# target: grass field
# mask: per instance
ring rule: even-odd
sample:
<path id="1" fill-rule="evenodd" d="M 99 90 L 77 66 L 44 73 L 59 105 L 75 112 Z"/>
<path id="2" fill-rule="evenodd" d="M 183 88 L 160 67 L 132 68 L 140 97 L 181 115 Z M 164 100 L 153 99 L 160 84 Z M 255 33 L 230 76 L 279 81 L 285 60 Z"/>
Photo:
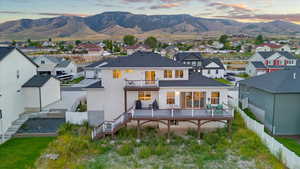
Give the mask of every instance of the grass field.
<path id="1" fill-rule="evenodd" d="M 36 168 L 43 169 L 62 169 L 66 168 L 87 169 L 122 169 L 143 168 L 156 169 L 160 168 L 165 169 L 187 169 L 191 168 L 220 169 L 283 169 L 285 168 L 268 150 L 262 143 L 258 136 L 246 128 L 244 122 L 239 114 L 236 113 L 235 119 L 232 127 L 233 131 L 232 135 L 228 135 L 226 128 L 222 128 L 212 132 L 206 132 L 203 137 L 200 144 L 197 141 L 197 133 L 195 129 L 188 129 L 186 133 L 178 135 L 174 131 L 171 135 L 171 142 L 167 144 L 165 133 L 153 128 L 147 127 L 142 130 L 142 138 L 140 143 L 136 143 L 136 128 L 123 129 L 116 135 L 116 139 L 113 141 L 109 138 L 103 139 L 93 142 L 90 139 L 89 134 L 91 130 L 86 126 L 76 126 L 65 124 L 60 130 L 60 136 L 48 146 L 46 153 L 54 153 L 59 154 L 59 159 L 55 160 L 44 159 L 40 158 L 36 164 Z"/>
<path id="2" fill-rule="evenodd" d="M 299 140 L 298 140 L 291 138 L 280 137 L 276 137 L 277 142 L 278 141 L 285 146 L 290 150 L 294 152 L 299 156 L 300 156 L 300 144 Z"/>
<path id="3" fill-rule="evenodd" d="M 34 138 L 15 138 L 8 141 L 2 145 L 0 145 L 0 169 L 24 169 L 33 167 L 35 162 L 39 157 L 43 151 L 54 138 L 52 137 L 36 137 Z"/>

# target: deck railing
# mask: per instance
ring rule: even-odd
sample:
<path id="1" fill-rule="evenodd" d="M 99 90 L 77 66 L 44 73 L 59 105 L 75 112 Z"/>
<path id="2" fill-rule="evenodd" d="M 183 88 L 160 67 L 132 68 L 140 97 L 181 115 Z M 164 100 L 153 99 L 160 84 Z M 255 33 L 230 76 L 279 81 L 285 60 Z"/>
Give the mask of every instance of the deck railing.
<path id="1" fill-rule="evenodd" d="M 158 80 L 125 80 L 125 87 L 158 87 Z"/>

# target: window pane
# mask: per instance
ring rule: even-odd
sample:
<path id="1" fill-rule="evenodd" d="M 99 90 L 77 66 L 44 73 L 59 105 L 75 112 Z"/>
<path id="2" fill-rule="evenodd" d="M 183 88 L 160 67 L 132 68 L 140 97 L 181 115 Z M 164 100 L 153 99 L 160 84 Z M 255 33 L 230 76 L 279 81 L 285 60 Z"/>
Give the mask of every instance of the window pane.
<path id="1" fill-rule="evenodd" d="M 116 79 L 120 78 L 121 76 L 121 71 L 119 70 L 113 70 L 113 78 Z"/>
<path id="2" fill-rule="evenodd" d="M 175 104 L 175 92 L 167 92 L 167 104 Z"/>
<path id="3" fill-rule="evenodd" d="M 147 91 L 139 91 L 138 94 L 138 99 L 141 100 L 151 100 L 151 92 Z"/>

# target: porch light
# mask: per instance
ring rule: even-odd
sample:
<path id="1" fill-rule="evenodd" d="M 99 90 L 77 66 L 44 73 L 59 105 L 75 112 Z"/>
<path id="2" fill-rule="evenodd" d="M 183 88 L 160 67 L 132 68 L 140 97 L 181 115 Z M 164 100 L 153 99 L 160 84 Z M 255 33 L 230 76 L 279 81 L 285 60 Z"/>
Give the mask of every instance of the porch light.
<path id="1" fill-rule="evenodd" d="M 178 91 L 176 91 L 175 94 L 178 95 L 181 93 Z"/>

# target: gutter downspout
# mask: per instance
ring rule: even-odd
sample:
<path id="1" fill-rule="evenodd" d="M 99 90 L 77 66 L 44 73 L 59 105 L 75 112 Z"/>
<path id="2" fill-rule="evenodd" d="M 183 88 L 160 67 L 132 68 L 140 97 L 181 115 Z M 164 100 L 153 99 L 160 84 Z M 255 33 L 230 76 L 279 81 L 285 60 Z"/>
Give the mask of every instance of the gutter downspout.
<path id="1" fill-rule="evenodd" d="M 276 94 L 274 94 L 273 101 L 273 111 L 272 116 L 273 114 L 272 121 L 272 135 L 274 135 L 274 126 L 275 112 L 275 106 L 276 98 Z"/>
<path id="2" fill-rule="evenodd" d="M 42 105 L 41 92 L 41 87 L 39 87 L 39 93 L 40 107 L 40 111 L 42 111 Z"/>

